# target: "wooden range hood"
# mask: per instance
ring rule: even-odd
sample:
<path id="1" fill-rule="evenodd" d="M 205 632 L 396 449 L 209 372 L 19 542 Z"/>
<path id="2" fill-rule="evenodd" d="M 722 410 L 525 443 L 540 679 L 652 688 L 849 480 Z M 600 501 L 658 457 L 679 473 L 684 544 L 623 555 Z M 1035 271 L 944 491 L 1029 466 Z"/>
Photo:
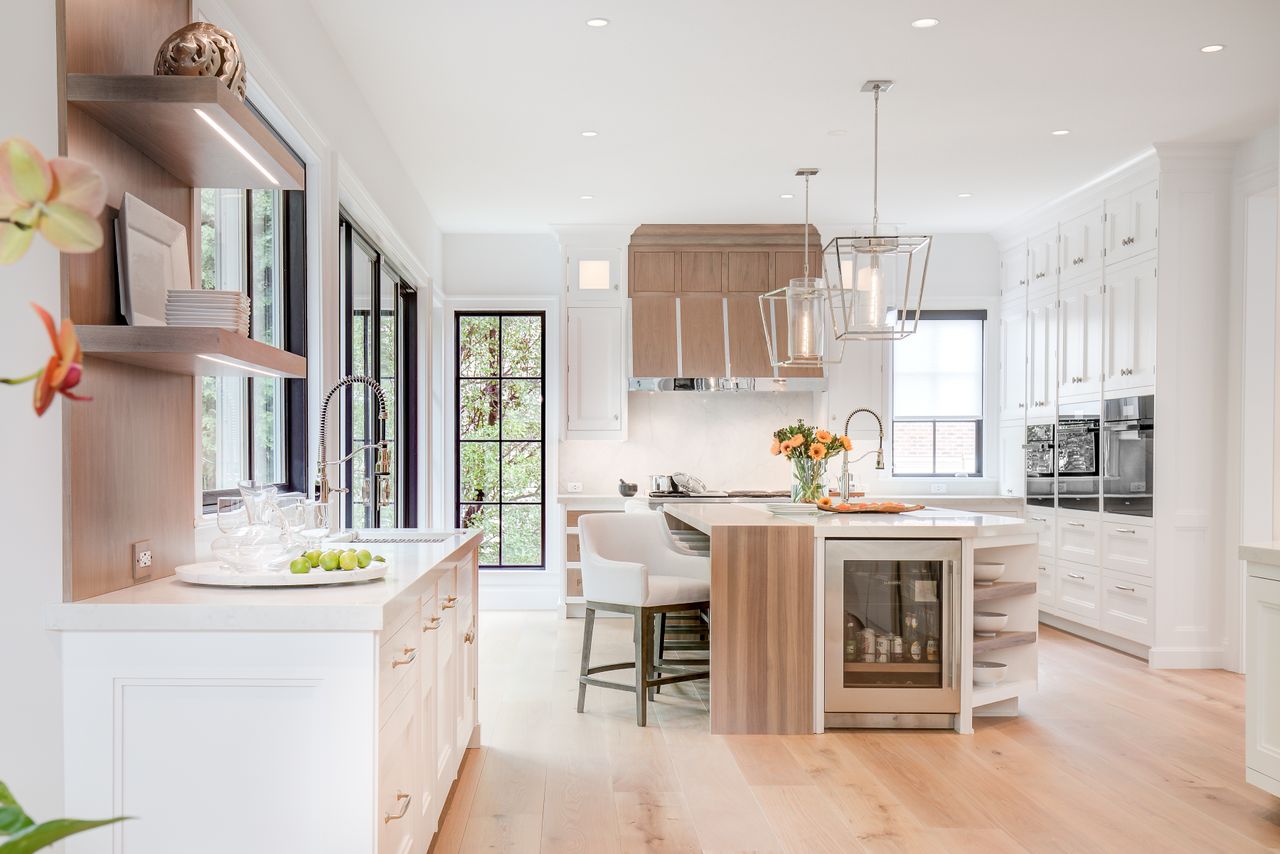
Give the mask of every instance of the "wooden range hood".
<path id="1" fill-rule="evenodd" d="M 818 368 L 774 368 L 770 363 L 762 325 L 758 296 L 765 292 L 787 286 L 790 279 L 804 275 L 805 226 L 800 224 L 699 225 L 641 225 L 633 232 L 629 246 L 628 293 L 631 298 L 632 356 L 629 388 L 633 390 L 709 390 L 718 388 L 774 390 L 818 390 L 825 385 L 824 373 Z M 822 271 L 822 240 L 816 228 L 809 225 L 810 271 Z M 786 348 L 786 324 L 778 322 L 779 348 Z"/>

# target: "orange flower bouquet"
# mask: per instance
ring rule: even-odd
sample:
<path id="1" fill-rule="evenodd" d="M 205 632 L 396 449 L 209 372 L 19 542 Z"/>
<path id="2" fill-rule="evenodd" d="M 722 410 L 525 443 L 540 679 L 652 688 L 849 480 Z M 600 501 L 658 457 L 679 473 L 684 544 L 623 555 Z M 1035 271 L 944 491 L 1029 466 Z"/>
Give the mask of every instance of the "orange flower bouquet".
<path id="1" fill-rule="evenodd" d="M 828 459 L 847 449 L 849 443 L 846 438 L 823 429 L 816 429 L 799 420 L 796 424 L 779 429 L 773 434 L 771 453 L 776 456 L 782 456 L 792 462 L 794 477 L 792 488 L 792 501 L 798 503 L 816 503 L 822 496 L 825 473 Z"/>

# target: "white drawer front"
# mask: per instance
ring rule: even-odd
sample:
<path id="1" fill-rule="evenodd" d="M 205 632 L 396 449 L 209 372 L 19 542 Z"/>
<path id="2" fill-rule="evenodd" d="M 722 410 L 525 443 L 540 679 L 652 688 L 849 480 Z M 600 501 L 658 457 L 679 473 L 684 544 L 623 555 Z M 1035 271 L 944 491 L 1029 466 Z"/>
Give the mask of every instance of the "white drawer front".
<path id="1" fill-rule="evenodd" d="M 1083 623 L 1097 627 L 1099 623 L 1100 597 L 1100 572 L 1096 569 L 1067 562 L 1059 562 L 1057 566 L 1057 608 Z"/>
<path id="2" fill-rule="evenodd" d="M 1037 564 L 1037 592 L 1040 607 L 1052 608 L 1056 606 L 1056 587 L 1054 562 L 1040 554 Z"/>
<path id="3" fill-rule="evenodd" d="M 1122 523 L 1104 522 L 1102 526 L 1102 564 L 1104 568 L 1136 574 L 1148 578 L 1153 578 L 1154 552 L 1153 527 Z"/>
<path id="4" fill-rule="evenodd" d="M 1107 571 L 1102 579 L 1102 608 L 1100 628 L 1124 638 L 1147 645 L 1152 644 L 1152 586 Z"/>
<path id="5" fill-rule="evenodd" d="M 1100 555 L 1100 524 L 1098 519 L 1082 519 L 1071 517 L 1059 517 L 1057 521 L 1057 554 L 1059 558 L 1098 567 Z"/>
<path id="6" fill-rule="evenodd" d="M 418 698 L 415 691 L 398 705 L 379 733 L 379 770 L 377 827 L 379 832 L 378 854 L 407 854 L 424 850 L 427 842 L 421 838 L 421 819 L 416 801 L 421 785 L 418 776 L 422 772 L 419 760 L 419 745 Z"/>
<path id="7" fill-rule="evenodd" d="M 1056 523 L 1054 511 L 1028 505 L 1025 518 L 1040 522 L 1046 527 L 1040 534 L 1039 549 L 1042 554 L 1052 558 L 1054 554 L 1056 535 Z"/>
<path id="8" fill-rule="evenodd" d="M 398 693 L 397 689 L 412 674 L 417 672 L 417 660 L 420 650 L 421 627 L 416 609 L 403 624 L 381 642 L 378 655 L 378 667 L 379 695 L 384 713 L 379 717 L 385 721 L 389 709 L 386 704 Z"/>

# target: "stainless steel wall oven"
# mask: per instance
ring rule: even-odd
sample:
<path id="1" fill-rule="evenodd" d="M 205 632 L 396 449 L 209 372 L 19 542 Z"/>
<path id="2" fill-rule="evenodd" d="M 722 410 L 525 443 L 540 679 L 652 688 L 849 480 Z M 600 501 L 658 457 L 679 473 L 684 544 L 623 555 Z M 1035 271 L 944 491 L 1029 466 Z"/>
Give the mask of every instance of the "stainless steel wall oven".
<path id="1" fill-rule="evenodd" d="M 1103 444 L 1104 475 L 1103 480 L 1103 509 L 1107 512 L 1148 517 L 1153 516 L 1154 440 L 1154 396 L 1148 395 L 1107 400 L 1104 405 Z"/>

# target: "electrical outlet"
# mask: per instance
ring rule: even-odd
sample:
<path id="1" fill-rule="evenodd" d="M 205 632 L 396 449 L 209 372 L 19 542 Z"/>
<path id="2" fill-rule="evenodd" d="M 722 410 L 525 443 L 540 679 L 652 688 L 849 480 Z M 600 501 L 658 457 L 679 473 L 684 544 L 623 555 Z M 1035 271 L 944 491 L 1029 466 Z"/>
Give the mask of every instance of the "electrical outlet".
<path id="1" fill-rule="evenodd" d="M 581 493 L 583 490 L 583 484 L 580 482 L 567 482 L 566 488 L 568 493 Z"/>
<path id="2" fill-rule="evenodd" d="M 140 581 L 150 578 L 153 559 L 153 553 L 150 541 L 140 541 L 132 544 L 132 571 L 134 581 Z"/>
<path id="3" fill-rule="evenodd" d="M 936 494 L 944 494 L 947 492 L 947 488 L 946 484 L 939 483 L 931 484 L 931 493 Z"/>

